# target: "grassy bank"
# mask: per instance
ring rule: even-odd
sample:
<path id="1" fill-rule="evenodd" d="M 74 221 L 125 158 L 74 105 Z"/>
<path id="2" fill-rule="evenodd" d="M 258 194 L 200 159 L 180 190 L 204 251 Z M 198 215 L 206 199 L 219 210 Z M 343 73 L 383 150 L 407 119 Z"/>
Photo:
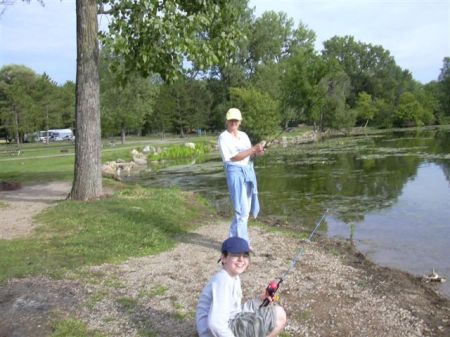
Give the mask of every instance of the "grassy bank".
<path id="1" fill-rule="evenodd" d="M 57 276 L 81 266 L 121 261 L 131 256 L 140 256 L 152 254 L 165 250 L 173 245 L 175 236 L 188 230 L 191 223 L 199 223 L 201 213 L 207 211 L 198 198 L 174 189 L 149 189 L 138 187 L 126 187 L 109 198 L 90 202 L 81 202 L 65 201 L 39 215 L 36 220 L 41 224 L 29 237 L 10 241 L 0 240 L 0 282 L 13 277 L 23 277 L 35 275 Z M 71 180 L 73 176 L 74 154 L 74 145 L 69 143 L 59 143 L 37 144 L 23 144 L 19 155 L 10 151 L 16 145 L 8 144 L 1 144 L 0 167 L 0 181 L 16 181 L 24 184 Z M 178 138 L 161 140 L 157 139 L 140 138 L 124 144 L 105 142 L 102 152 L 102 162 L 120 159 L 131 160 L 131 150 L 149 145 L 178 144 L 188 140 Z M 0 203 L 0 208 L 7 207 L 7 203 Z"/>
<path id="2" fill-rule="evenodd" d="M 198 197 L 175 189 L 153 189 L 136 186 L 121 186 L 114 195 L 107 198 L 89 202 L 64 201 L 38 215 L 35 220 L 40 224 L 31 235 L 24 238 L 12 240 L 0 240 L 0 284 L 12 278 L 20 278 L 34 276 L 62 277 L 69 271 L 76 271 L 80 267 L 111 262 L 118 263 L 126 260 L 130 257 L 151 255 L 171 248 L 176 242 L 178 236 L 192 229 L 192 224 L 199 224 L 209 210 L 204 206 L 205 202 Z M 14 145 L 0 144 L 0 181 L 14 181 L 26 184 L 60 181 L 68 181 L 73 180 L 74 144 L 24 144 L 18 156 Z M 149 145 L 176 144 L 187 140 L 178 138 L 163 141 L 141 138 L 125 145 L 105 143 L 102 152 L 102 162 L 120 159 L 128 161 L 132 159 L 131 150 Z M 103 335 L 87 329 L 86 324 L 73 318 L 55 317 L 52 320 L 52 337 L 99 336 Z M 0 202 L 0 209 L 9 207 L 6 202 Z M 104 184 L 110 186 L 115 183 L 105 179 Z"/>
<path id="3" fill-rule="evenodd" d="M 0 239 L 0 282 L 13 277 L 22 277 L 40 275 L 59 277 L 69 270 L 74 270 L 82 266 L 124 261 L 131 256 L 141 256 L 154 254 L 174 246 L 176 236 L 191 229 L 191 223 L 199 223 L 203 213 L 207 211 L 198 198 L 175 189 L 150 189 L 138 187 L 130 187 L 115 193 L 112 197 L 91 202 L 82 202 L 64 201 L 42 213 L 36 218 L 41 224 L 30 237 L 8 241 Z"/>
<path id="4" fill-rule="evenodd" d="M 0 144 L 0 181 L 15 181 L 23 183 L 50 182 L 48 181 L 73 180 L 74 160 L 74 144 L 70 143 L 56 143 L 44 144 L 40 143 L 22 144 L 19 155 L 15 144 Z M 191 142 L 200 143 L 215 141 L 215 136 L 203 136 L 201 137 L 184 138 L 174 137 L 165 139 L 142 137 L 130 137 L 125 144 L 121 144 L 117 141 L 104 140 L 102 151 L 102 162 L 113 161 L 120 159 L 127 161 L 132 160 L 131 150 L 135 148 L 141 149 L 148 145 L 156 147 L 166 147 L 170 145 L 184 144 L 186 142 Z"/>

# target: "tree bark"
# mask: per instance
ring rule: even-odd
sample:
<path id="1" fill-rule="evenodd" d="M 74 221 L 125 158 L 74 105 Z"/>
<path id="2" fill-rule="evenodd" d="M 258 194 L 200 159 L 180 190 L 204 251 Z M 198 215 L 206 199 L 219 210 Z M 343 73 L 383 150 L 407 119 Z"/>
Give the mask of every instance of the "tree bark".
<path id="1" fill-rule="evenodd" d="M 77 29 L 77 61 L 76 84 L 76 105 L 75 156 L 74 179 L 70 196 L 73 200 L 87 200 L 96 198 L 102 195 L 101 154 L 100 96 L 99 91 L 99 73 L 98 66 L 99 52 L 97 34 L 98 30 L 97 17 L 97 0 L 76 0 Z"/>

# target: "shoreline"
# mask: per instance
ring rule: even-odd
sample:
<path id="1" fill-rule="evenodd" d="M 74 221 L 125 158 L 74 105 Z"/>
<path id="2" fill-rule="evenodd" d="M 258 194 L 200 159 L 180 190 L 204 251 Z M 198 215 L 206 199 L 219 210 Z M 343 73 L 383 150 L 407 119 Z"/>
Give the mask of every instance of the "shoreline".
<path id="1" fill-rule="evenodd" d="M 244 298 L 254 297 L 266 287 L 268 282 L 286 271 L 295 251 L 304 245 L 305 253 L 293 271 L 285 280 L 279 290 L 281 298 L 279 304 L 286 309 L 288 317 L 287 336 L 362 336 L 369 337 L 392 336 L 447 336 L 450 332 L 450 301 L 442 297 L 433 289 L 408 273 L 376 265 L 348 244 L 322 237 L 316 242 L 306 243 L 297 238 L 267 231 L 261 228 L 252 226 L 249 231 L 257 254 L 251 257 L 251 266 L 242 276 Z M 116 335 L 124 325 L 129 327 L 126 336 L 136 336 L 135 330 L 117 309 L 116 298 L 128 298 L 136 301 L 134 316 L 140 317 L 135 325 L 156 331 L 158 336 L 195 336 L 195 308 L 198 295 L 207 281 L 220 267 L 216 263 L 220 245 L 227 232 L 228 224 L 223 218 L 202 226 L 193 232 L 182 236 L 174 249 L 157 255 L 130 259 L 122 265 L 105 265 L 88 268 L 90 273 L 99 273 L 107 278 L 115 278 L 118 274 L 124 283 L 124 288 L 112 289 L 109 298 L 100 300 L 92 311 L 85 312 L 82 316 L 89 321 L 89 326 Z M 104 286 L 87 285 L 89 293 L 105 292 Z M 110 316 L 112 312 L 117 312 L 113 315 L 116 325 L 104 324 L 105 318 Z M 165 290 L 155 295 L 161 286 Z M 138 293 L 150 295 L 139 298 Z"/>
<path id="2" fill-rule="evenodd" d="M 42 337 L 50 335 L 54 329 L 54 320 L 72 319 L 83 323 L 90 332 L 97 331 L 107 336 L 139 337 L 144 336 L 195 336 L 195 306 L 201 290 L 208 280 L 220 267 L 216 262 L 220 252 L 220 244 L 227 235 L 228 220 L 214 214 L 194 231 L 178 235 L 176 247 L 155 255 L 130 258 L 119 264 L 106 264 L 84 267 L 64 275 L 61 280 L 40 277 L 9 280 L 0 287 L 0 336 L 20 335 L 26 337 Z M 288 323 L 283 336 L 359 336 L 363 337 L 432 336 L 442 337 L 450 335 L 450 301 L 439 295 L 430 284 L 426 284 L 409 273 L 377 265 L 347 242 L 328 238 L 322 235 L 308 243 L 286 232 L 272 230 L 267 226 L 250 226 L 250 236 L 256 253 L 247 272 L 242 275 L 244 298 L 254 297 L 264 289 L 269 281 L 283 274 L 300 248 L 304 248 L 304 255 L 280 287 L 280 303 L 287 311 Z"/>
<path id="3" fill-rule="evenodd" d="M 141 337 L 144 330 L 146 336 L 163 336 L 168 337 L 195 336 L 195 308 L 200 291 L 207 281 L 220 267 L 216 262 L 220 252 L 220 245 L 227 232 L 228 222 L 221 218 L 215 217 L 195 230 L 179 236 L 175 247 L 159 254 L 129 259 L 123 263 L 91 266 L 69 273 L 61 280 L 41 278 L 11 279 L 0 290 L 0 336 L 19 332 L 21 336 L 45 337 L 52 328 L 53 311 L 59 312 L 60 317 L 71 317 L 83 322 L 91 332 L 96 331 L 107 336 Z M 288 322 L 283 336 L 357 336 L 366 337 L 429 336 L 444 337 L 450 334 L 450 301 L 442 297 L 431 287 L 408 273 L 374 264 L 349 244 L 321 236 L 309 243 L 294 237 L 255 226 L 250 226 L 250 236 L 257 255 L 251 257 L 251 266 L 242 276 L 244 299 L 254 297 L 266 287 L 268 282 L 286 271 L 293 256 L 303 246 L 306 252 L 295 268 L 284 281 L 279 290 L 280 302 L 288 314 Z"/>

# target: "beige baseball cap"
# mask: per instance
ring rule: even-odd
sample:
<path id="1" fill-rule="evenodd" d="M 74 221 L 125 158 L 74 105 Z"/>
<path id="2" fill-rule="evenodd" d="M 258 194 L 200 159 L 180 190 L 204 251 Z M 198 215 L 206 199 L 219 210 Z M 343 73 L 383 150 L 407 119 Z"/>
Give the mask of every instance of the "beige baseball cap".
<path id="1" fill-rule="evenodd" d="M 242 120 L 242 116 L 240 110 L 236 108 L 231 108 L 227 111 L 226 116 L 226 120 L 237 120 L 241 121 Z"/>

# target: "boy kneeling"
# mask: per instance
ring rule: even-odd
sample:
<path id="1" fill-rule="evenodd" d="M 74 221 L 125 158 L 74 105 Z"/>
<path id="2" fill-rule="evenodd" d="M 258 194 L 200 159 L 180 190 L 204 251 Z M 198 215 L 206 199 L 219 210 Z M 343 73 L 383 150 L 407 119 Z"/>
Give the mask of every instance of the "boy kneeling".
<path id="1" fill-rule="evenodd" d="M 271 304 L 260 308 L 262 301 L 267 298 L 267 294 L 262 294 L 259 299 L 255 299 L 247 302 L 241 307 L 242 292 L 239 275 L 245 271 L 249 265 L 249 255 L 250 251 L 247 241 L 238 237 L 231 237 L 223 242 L 221 260 L 223 268 L 212 277 L 201 293 L 197 307 L 196 316 L 197 331 L 200 337 L 275 337 L 282 331 L 286 322 L 286 313 L 281 306 Z"/>

